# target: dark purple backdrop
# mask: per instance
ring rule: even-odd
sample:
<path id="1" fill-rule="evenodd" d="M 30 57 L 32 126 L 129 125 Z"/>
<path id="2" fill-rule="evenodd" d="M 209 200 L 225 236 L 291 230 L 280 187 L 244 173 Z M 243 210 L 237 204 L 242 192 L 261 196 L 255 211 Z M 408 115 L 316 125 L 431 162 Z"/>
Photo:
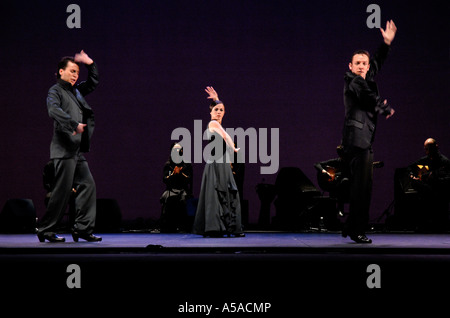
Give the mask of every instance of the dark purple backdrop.
<path id="1" fill-rule="evenodd" d="M 175 1 L 152 1 L 42 1 L 1 5 L 1 75 L 0 206 L 10 198 L 32 198 L 39 217 L 44 213 L 43 200 L 42 169 L 49 156 L 52 122 L 47 113 L 45 101 L 48 89 L 55 81 L 56 64 L 60 57 L 83 49 L 98 63 L 101 79 L 100 87 L 86 99 L 96 113 L 96 126 L 91 153 L 86 156 L 97 184 L 98 198 L 117 198 L 125 219 L 146 218 L 158 219 L 160 213 L 159 198 L 163 190 L 162 167 L 168 156 L 171 132 L 178 127 L 193 129 L 194 119 L 210 120 L 204 87 L 213 85 L 226 105 L 225 127 L 280 128 L 280 166 L 298 166 L 316 183 L 313 163 L 335 157 L 335 147 L 339 143 L 344 112 L 342 100 L 343 76 L 348 68 L 349 55 L 357 48 L 376 49 L 382 38 L 379 29 L 368 29 L 366 8 L 372 1 Z M 448 93 L 449 89 L 449 1 L 375 1 L 380 7 L 383 28 L 387 19 L 393 19 L 399 28 L 391 54 L 378 78 L 381 93 L 398 112 L 388 121 L 380 118 L 375 144 L 375 160 L 384 160 L 385 168 L 375 171 L 371 217 L 374 221 L 393 200 L 393 169 L 406 165 L 423 154 L 423 141 L 428 137 L 436 137 L 443 153 L 450 154 Z M 249 200 L 251 223 L 257 222 L 260 205 L 254 186 L 263 180 L 273 183 L 277 175 L 259 175 L 260 164 L 247 164 L 244 196 Z M 68 29 L 66 7 L 74 2 L 81 6 L 81 29 Z M 194 164 L 194 193 L 198 194 L 204 164 Z M 85 79 L 87 72 L 82 67 L 80 79 Z"/>

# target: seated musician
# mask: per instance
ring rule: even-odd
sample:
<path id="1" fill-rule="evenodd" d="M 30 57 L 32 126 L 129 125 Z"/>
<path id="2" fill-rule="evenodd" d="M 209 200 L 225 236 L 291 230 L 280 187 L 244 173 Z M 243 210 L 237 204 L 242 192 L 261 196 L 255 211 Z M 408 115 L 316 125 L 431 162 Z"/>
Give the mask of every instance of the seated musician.
<path id="1" fill-rule="evenodd" d="M 330 197 L 337 199 L 337 206 L 339 215 L 343 217 L 344 204 L 349 198 L 349 175 L 348 168 L 343 159 L 343 148 L 340 144 L 336 149 L 339 157 L 325 161 L 319 162 L 314 165 L 318 173 L 318 181 L 321 189 L 330 193 Z"/>
<path id="2" fill-rule="evenodd" d="M 445 231 L 448 224 L 448 216 L 450 185 L 450 160 L 445 156 L 440 153 L 436 140 L 432 138 L 428 138 L 424 144 L 424 148 L 426 155 L 413 163 L 407 167 L 407 172 L 412 180 L 411 185 L 417 191 L 419 196 L 420 208 L 423 214 L 423 223 L 420 228 L 427 231 L 436 231 L 438 232 Z"/>
<path id="3" fill-rule="evenodd" d="M 189 230 L 187 222 L 187 199 L 192 197 L 192 176 L 193 172 L 192 168 L 192 164 L 182 161 L 178 163 L 174 162 L 173 158 L 182 158 L 183 150 L 181 145 L 177 143 L 173 143 L 171 146 L 171 154 L 164 166 L 163 171 L 163 181 L 166 186 L 166 189 L 163 193 L 160 199 L 162 206 L 160 225 L 161 232 L 174 232 L 187 231 Z"/>

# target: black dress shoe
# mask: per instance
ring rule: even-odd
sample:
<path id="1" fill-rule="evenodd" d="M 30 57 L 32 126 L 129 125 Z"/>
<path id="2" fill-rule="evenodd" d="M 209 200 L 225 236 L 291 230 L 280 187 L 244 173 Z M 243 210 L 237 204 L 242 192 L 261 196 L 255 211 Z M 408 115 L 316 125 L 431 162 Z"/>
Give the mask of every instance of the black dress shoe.
<path id="1" fill-rule="evenodd" d="M 363 234 L 359 235 L 350 236 L 351 239 L 357 243 L 363 243 L 368 244 L 372 243 L 372 240 L 368 238 Z"/>
<path id="2" fill-rule="evenodd" d="M 40 233 L 41 234 L 37 234 L 38 238 L 40 242 L 45 242 L 45 240 L 48 240 L 49 242 L 56 243 L 61 242 L 65 242 L 65 238 L 64 237 L 60 237 L 53 233 L 54 234 L 50 234 Z"/>
<path id="3" fill-rule="evenodd" d="M 92 234 L 80 233 L 76 231 L 72 231 L 72 237 L 75 242 L 79 242 L 79 238 L 81 238 L 89 242 L 97 242 L 102 241 L 102 238 L 98 236 L 96 236 Z"/>

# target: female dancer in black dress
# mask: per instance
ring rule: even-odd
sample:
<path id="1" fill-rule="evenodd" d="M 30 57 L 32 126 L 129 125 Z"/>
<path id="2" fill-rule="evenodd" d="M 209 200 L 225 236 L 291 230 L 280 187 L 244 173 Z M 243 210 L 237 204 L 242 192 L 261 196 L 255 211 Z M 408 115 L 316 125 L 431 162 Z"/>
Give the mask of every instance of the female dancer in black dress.
<path id="1" fill-rule="evenodd" d="M 233 153 L 238 151 L 240 148 L 235 148 L 233 140 L 221 125 L 225 110 L 223 103 L 219 100 L 217 92 L 212 87 L 208 87 L 204 90 L 209 94 L 208 99 L 212 99 L 210 110 L 211 120 L 208 125 L 206 132 L 210 142 L 207 147 L 211 152 L 204 169 L 201 186 L 198 205 L 195 217 L 193 229 L 193 233 L 199 234 L 205 237 L 221 237 L 225 235 L 239 237 L 245 236 L 242 230 L 241 217 L 241 210 L 238 190 L 233 175 L 229 158 L 234 158 Z"/>

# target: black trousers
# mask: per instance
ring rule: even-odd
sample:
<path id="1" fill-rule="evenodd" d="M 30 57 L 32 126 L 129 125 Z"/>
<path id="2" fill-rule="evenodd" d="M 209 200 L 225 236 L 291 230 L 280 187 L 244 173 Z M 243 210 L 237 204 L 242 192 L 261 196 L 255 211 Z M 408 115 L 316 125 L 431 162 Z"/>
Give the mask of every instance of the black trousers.
<path id="1" fill-rule="evenodd" d="M 72 193 L 72 189 L 76 189 L 75 198 L 75 212 L 74 229 L 81 233 L 92 234 L 95 225 L 96 211 L 96 185 L 89 169 L 87 161 L 83 158 L 76 157 L 65 159 L 54 159 L 55 173 L 55 180 L 51 195 L 48 201 L 46 213 L 40 221 L 38 228 L 38 234 L 45 233 L 53 233 L 63 217 L 68 205 Z"/>
<path id="2" fill-rule="evenodd" d="M 369 212 L 372 194 L 373 174 L 373 153 L 372 149 L 367 149 L 353 148 L 345 154 L 345 157 L 350 169 L 350 186 L 349 209 L 349 215 L 346 222 L 346 225 L 348 233 L 357 235 L 364 234 L 369 222 Z"/>

